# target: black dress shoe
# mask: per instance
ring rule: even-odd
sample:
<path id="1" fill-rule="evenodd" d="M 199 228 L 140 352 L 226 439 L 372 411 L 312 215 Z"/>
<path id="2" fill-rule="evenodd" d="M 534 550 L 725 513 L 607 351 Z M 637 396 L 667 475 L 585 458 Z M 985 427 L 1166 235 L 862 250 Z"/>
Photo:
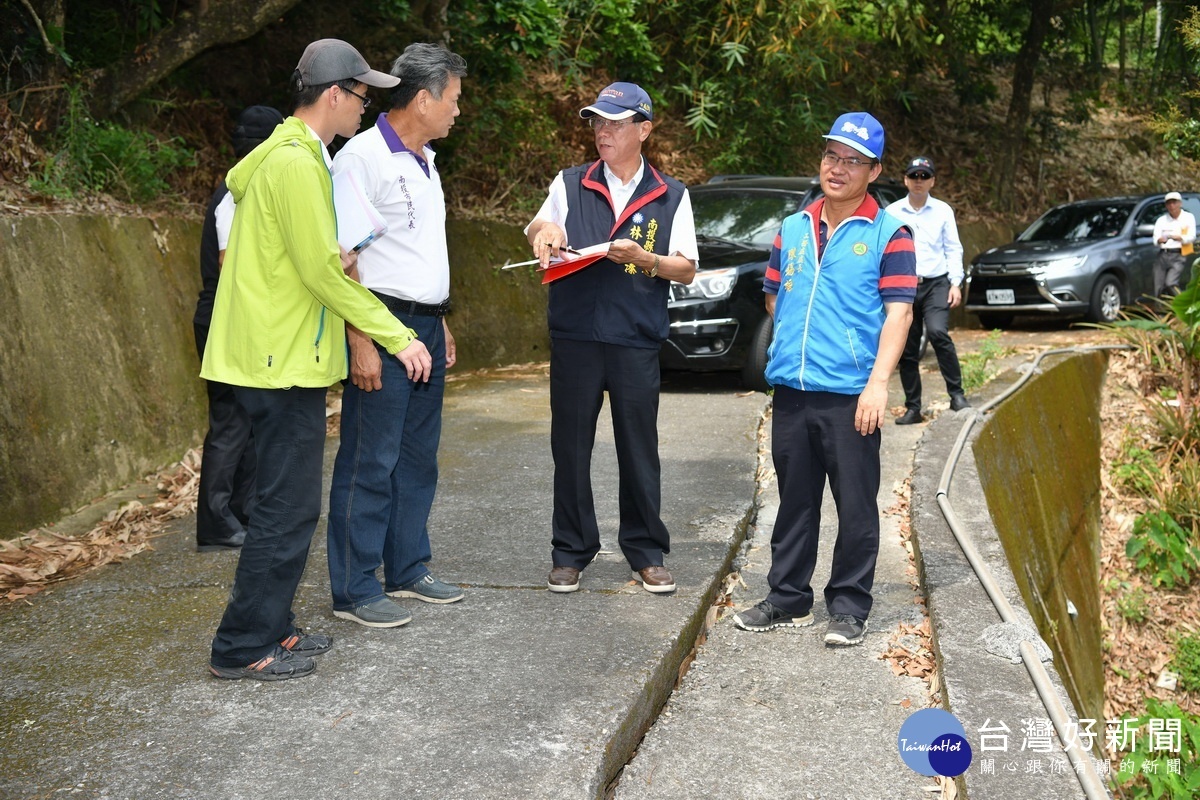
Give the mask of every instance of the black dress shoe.
<path id="1" fill-rule="evenodd" d="M 197 541 L 197 552 L 207 552 L 232 549 L 237 549 L 243 546 L 246 534 L 243 530 L 227 538 L 201 542 Z"/>
<path id="2" fill-rule="evenodd" d="M 923 418 L 921 413 L 918 409 L 908 408 L 904 414 L 896 419 L 895 423 L 899 425 L 906 425 L 915 424 L 923 422 Z"/>
<path id="3" fill-rule="evenodd" d="M 957 394 L 950 397 L 950 409 L 953 411 L 958 411 L 972 407 L 971 406 L 964 394 Z"/>

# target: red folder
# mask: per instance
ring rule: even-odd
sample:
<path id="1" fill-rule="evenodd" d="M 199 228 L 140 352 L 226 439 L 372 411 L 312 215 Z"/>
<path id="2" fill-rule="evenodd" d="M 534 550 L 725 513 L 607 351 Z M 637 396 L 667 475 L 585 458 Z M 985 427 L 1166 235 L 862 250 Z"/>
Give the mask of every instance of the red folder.
<path id="1" fill-rule="evenodd" d="M 574 273 L 606 257 L 608 252 L 601 252 L 582 256 L 569 260 L 553 263 L 543 271 L 542 284 L 548 284 Z"/>

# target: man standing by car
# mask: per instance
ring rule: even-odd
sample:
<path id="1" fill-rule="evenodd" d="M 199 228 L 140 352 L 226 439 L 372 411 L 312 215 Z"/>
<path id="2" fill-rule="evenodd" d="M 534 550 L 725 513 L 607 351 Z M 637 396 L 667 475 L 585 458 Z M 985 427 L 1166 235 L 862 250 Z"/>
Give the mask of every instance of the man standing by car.
<path id="1" fill-rule="evenodd" d="M 1153 236 L 1155 243 L 1160 249 L 1154 268 L 1154 296 L 1179 293 L 1185 266 L 1185 257 L 1192 254 L 1196 233 L 1196 221 L 1192 213 L 1182 210 L 1182 195 L 1172 190 L 1165 195 L 1166 212 L 1155 222 Z"/>
<path id="2" fill-rule="evenodd" d="M 917 284 L 912 236 L 897 217 L 886 214 L 867 193 L 868 184 L 879 176 L 885 141 L 883 126 L 867 112 L 839 116 L 829 133 L 819 171 L 824 198 L 785 220 L 771 252 L 764 286 L 767 308 L 775 320 L 775 337 L 765 376 L 773 386 L 772 453 L 781 498 L 771 543 L 770 591 L 766 599 L 734 616 L 735 625 L 751 632 L 813 624 L 811 579 L 816 566 L 822 497 L 827 477 L 838 509 L 838 529 L 831 574 L 823 595 L 830 618 L 824 641 L 831 647 L 861 643 L 872 604 L 872 589 L 880 532 L 877 496 L 879 489 L 881 427 L 888 404 L 888 382 L 905 346 Z"/>
<path id="3" fill-rule="evenodd" d="M 425 564 L 433 557 L 427 524 L 437 485 L 439 448 L 446 369 L 456 362 L 456 345 L 444 317 L 449 307 L 450 275 L 445 224 L 445 200 L 430 141 L 447 136 L 457 115 L 466 61 L 442 46 L 420 43 L 409 45 L 390 70 L 400 82 L 391 92 L 392 109 L 379 116 L 374 127 L 346 143 L 334 160 L 333 174 L 350 173 L 387 223 L 388 232 L 358 256 L 358 277 L 429 349 L 433 366 L 428 381 L 409 380 L 403 367 L 368 337 L 347 325 L 350 352 L 350 380 L 343 393 L 340 443 L 332 477 L 328 531 L 328 557 L 334 615 L 370 627 L 396 627 L 411 621 L 411 614 L 388 597 L 406 597 L 443 605 L 464 599 L 463 589 L 434 578 Z M 375 576 L 380 563 L 384 565 L 384 585 Z"/>
<path id="4" fill-rule="evenodd" d="M 653 129 L 652 101 L 642 88 L 632 83 L 614 83 L 602 90 L 595 103 L 578 112 L 593 130 L 600 160 L 561 171 L 551 184 L 547 199 L 525 232 L 543 268 L 569 244 L 575 249 L 608 242 L 607 258 L 552 283 L 549 290 L 551 446 L 554 463 L 554 507 L 552 521 L 552 567 L 547 584 L 552 593 L 577 591 L 581 573 L 601 548 L 591 485 L 591 461 L 598 416 L 607 390 L 609 396 L 619 468 L 620 547 L 644 589 L 655 594 L 675 591 L 675 582 L 664 564 L 670 537 L 660 515 L 661 495 L 657 424 L 660 385 L 659 350 L 669 331 L 667 304 L 671 280 L 690 285 L 695 274 L 698 255 L 689 193 L 683 184 L 659 172 L 642 157 L 642 145 Z"/>
<path id="5" fill-rule="evenodd" d="M 969 407 L 962 385 L 961 369 L 954 344 L 948 332 L 950 310 L 962 302 L 963 250 L 958 234 L 954 213 L 948 204 L 929 195 L 935 183 L 935 166 L 929 157 L 918 156 L 911 159 L 906 166 L 904 180 L 909 195 L 886 208 L 887 212 L 896 217 L 913 232 L 916 255 L 917 288 L 912 321 L 899 366 L 901 381 L 905 395 L 906 412 L 896 420 L 897 425 L 914 424 L 922 421 L 922 389 L 919 365 L 922 329 L 933 348 L 949 395 L 951 410 L 958 411 Z"/>

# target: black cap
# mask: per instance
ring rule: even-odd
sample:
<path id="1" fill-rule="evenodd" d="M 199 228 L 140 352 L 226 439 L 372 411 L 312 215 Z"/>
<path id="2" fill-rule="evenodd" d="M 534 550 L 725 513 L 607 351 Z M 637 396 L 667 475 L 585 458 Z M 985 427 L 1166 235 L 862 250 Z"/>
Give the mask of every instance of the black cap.
<path id="1" fill-rule="evenodd" d="M 918 156 L 909 160 L 905 169 L 905 176 L 910 176 L 916 173 L 925 172 L 932 176 L 936 174 L 933 162 L 930 158 L 923 156 Z"/>
<path id="2" fill-rule="evenodd" d="M 258 105 L 247 108 L 241 112 L 232 136 L 232 141 L 236 157 L 242 158 L 273 133 L 276 127 L 284 121 L 282 114 L 273 107 Z"/>

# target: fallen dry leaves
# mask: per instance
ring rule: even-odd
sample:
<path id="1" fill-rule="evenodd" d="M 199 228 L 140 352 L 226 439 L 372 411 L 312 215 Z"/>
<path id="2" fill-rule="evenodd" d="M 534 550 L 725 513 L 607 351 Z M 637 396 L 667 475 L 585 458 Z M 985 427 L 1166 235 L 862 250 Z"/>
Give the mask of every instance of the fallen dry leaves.
<path id="1" fill-rule="evenodd" d="M 161 499 L 149 505 L 133 501 L 110 513 L 94 528 L 81 536 L 66 536 L 44 529 L 34 529 L 12 540 L 0 541 L 0 597 L 12 601 L 24 599 L 41 591 L 51 584 L 76 577 L 106 564 L 123 561 L 151 547 L 149 541 L 167 521 L 195 512 L 199 478 L 200 450 L 194 449 L 187 452 L 181 461 L 158 476 L 157 486 Z"/>
<path id="2" fill-rule="evenodd" d="M 889 666 L 896 676 L 906 676 L 918 678 L 926 682 L 928 695 L 924 699 L 924 706 L 932 707 L 940 704 L 940 687 L 936 657 L 933 651 L 930 621 L 921 589 L 911 540 L 912 532 L 910 519 L 911 487 L 910 478 L 895 487 L 896 502 L 882 513 L 899 518 L 899 535 L 907 556 L 906 578 L 914 594 L 914 603 L 919 606 L 923 614 L 920 623 L 914 624 L 901 622 L 890 638 L 888 647 L 880 656 Z M 912 705 L 907 699 L 900 704 L 906 709 Z"/>
<path id="3" fill-rule="evenodd" d="M 1156 682 L 1174 654 L 1176 638 L 1183 633 L 1200 631 L 1200 594 L 1194 586 L 1159 590 L 1137 573 L 1125 555 L 1125 547 L 1135 518 L 1147 509 L 1144 499 L 1125 491 L 1113 476 L 1112 464 L 1119 459 L 1126 441 L 1137 438 L 1147 448 L 1152 427 L 1140 390 L 1146 370 L 1139 354 L 1122 352 L 1111 355 L 1102 408 L 1101 477 L 1102 490 L 1100 579 L 1105 643 L 1105 717 L 1112 720 L 1123 714 L 1144 715 L 1147 696 L 1174 703 L 1190 714 L 1200 714 L 1200 698 L 1194 693 L 1157 687 Z M 1143 597 L 1145 601 L 1136 604 L 1145 618 L 1136 622 L 1120 612 L 1123 604 L 1128 612 L 1131 598 Z"/>

